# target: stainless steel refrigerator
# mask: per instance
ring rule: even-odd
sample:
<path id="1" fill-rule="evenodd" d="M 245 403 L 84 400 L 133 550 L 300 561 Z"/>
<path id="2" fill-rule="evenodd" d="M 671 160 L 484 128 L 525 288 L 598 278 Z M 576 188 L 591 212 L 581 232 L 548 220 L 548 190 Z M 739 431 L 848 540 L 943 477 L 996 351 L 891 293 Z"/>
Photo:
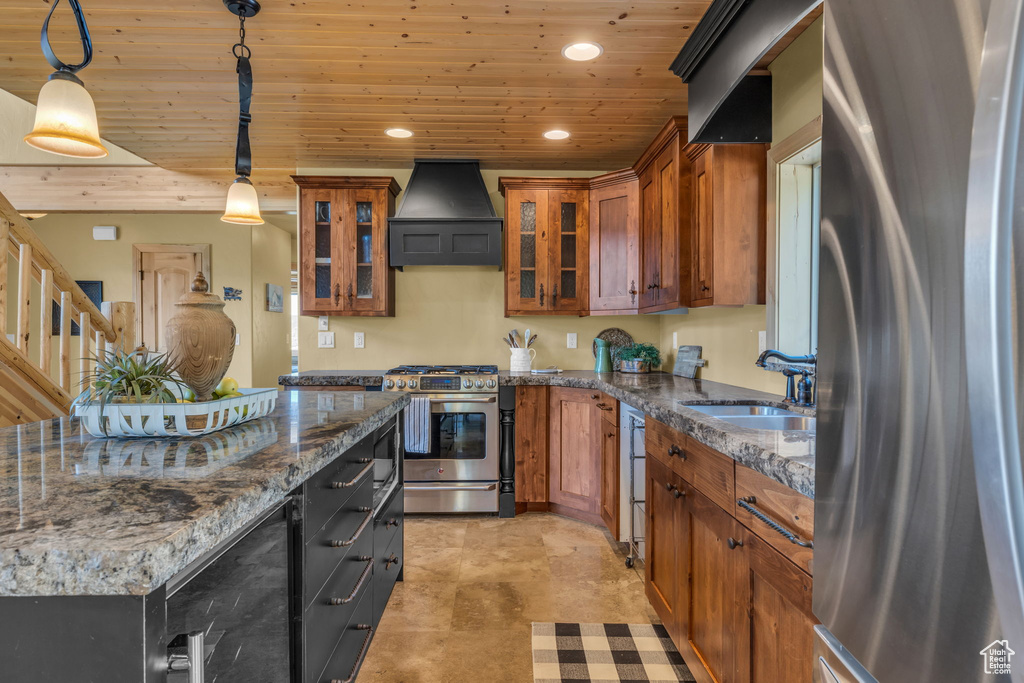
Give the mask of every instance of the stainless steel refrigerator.
<path id="1" fill-rule="evenodd" d="M 1024 180 L 1015 175 L 1021 156 L 1021 100 L 1024 87 L 1022 0 L 826 0 L 820 276 L 818 412 L 815 529 L 814 613 L 820 621 L 815 646 L 815 680 L 952 683 L 1024 680 L 1024 623 L 1021 581 L 1024 528 L 1024 486 L 1018 430 L 1022 409 L 1017 304 L 1024 305 L 1012 267 L 1024 236 Z"/>

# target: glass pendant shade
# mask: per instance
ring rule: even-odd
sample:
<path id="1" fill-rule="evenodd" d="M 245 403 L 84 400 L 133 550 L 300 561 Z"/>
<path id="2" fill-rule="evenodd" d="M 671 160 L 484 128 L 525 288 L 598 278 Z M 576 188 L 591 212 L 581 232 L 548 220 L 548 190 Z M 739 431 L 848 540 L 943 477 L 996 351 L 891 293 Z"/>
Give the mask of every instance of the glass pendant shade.
<path id="1" fill-rule="evenodd" d="M 40 150 L 64 156 L 83 158 L 104 158 L 109 154 L 99 137 L 97 117 L 93 100 L 80 81 L 76 78 L 52 77 L 41 87 L 37 104 L 34 129 L 23 139 L 26 143 Z"/>
<path id="2" fill-rule="evenodd" d="M 247 225 L 260 225 L 265 222 L 260 216 L 258 196 L 255 188 L 247 178 L 238 177 L 230 187 L 228 191 L 225 214 L 221 217 L 222 222 Z"/>

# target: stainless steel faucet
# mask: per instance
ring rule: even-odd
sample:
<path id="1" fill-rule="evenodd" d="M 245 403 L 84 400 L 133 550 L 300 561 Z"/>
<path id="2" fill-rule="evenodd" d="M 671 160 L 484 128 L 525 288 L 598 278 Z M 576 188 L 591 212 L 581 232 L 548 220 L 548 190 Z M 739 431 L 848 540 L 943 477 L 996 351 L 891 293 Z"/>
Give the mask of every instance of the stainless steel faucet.
<path id="1" fill-rule="evenodd" d="M 787 367 L 781 371 L 787 378 L 787 390 L 785 402 L 803 406 L 813 406 L 815 402 L 813 377 L 808 371 L 793 367 Z M 770 349 L 761 353 L 755 363 L 759 367 L 765 368 L 768 360 L 774 358 L 789 364 L 817 365 L 817 357 L 813 354 L 798 356 L 791 356 L 774 349 Z M 795 379 L 800 376 L 800 380 Z"/>

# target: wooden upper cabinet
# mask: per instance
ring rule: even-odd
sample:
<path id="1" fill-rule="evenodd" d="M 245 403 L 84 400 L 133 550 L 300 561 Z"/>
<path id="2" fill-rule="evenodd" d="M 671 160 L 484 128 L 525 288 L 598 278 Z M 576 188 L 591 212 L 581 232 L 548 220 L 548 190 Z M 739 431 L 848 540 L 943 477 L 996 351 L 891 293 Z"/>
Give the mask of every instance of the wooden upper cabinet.
<path id="1" fill-rule="evenodd" d="M 299 188 L 299 283 L 301 311 L 302 315 L 394 316 L 394 269 L 389 266 L 387 243 L 387 218 L 394 214 L 396 196 L 401 189 L 392 177 L 292 176 Z"/>
<path id="2" fill-rule="evenodd" d="M 505 198 L 505 246 L 504 250 L 506 315 L 585 315 L 589 308 L 589 211 L 588 180 L 576 178 L 499 178 L 499 186 Z"/>
<path id="3" fill-rule="evenodd" d="M 638 312 L 640 279 L 639 184 L 635 173 L 631 168 L 618 172 L 592 178 L 590 194 L 590 314 L 634 314 Z"/>
<path id="4" fill-rule="evenodd" d="M 684 152 L 690 163 L 692 178 L 689 242 L 691 269 L 688 278 L 683 277 L 684 289 L 688 285 L 689 306 L 765 304 L 766 233 L 766 146 L 761 144 L 731 144 L 711 145 L 689 145 Z"/>

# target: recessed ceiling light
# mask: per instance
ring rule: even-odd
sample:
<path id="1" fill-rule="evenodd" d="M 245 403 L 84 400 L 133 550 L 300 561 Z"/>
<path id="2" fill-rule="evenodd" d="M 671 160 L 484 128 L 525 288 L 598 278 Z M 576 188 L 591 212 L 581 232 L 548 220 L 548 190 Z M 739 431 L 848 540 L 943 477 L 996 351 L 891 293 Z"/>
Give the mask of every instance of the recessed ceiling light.
<path id="1" fill-rule="evenodd" d="M 561 140 L 570 137 L 570 133 L 566 131 L 557 129 L 548 131 L 543 134 L 545 138 L 552 140 Z"/>
<path id="2" fill-rule="evenodd" d="M 395 138 L 408 138 L 413 135 L 412 131 L 406 129 L 398 128 L 389 128 L 384 132 L 389 136 Z"/>
<path id="3" fill-rule="evenodd" d="M 600 44 L 588 42 L 581 42 L 567 45 L 561 49 L 562 55 L 567 58 L 574 61 L 588 61 L 599 57 L 603 52 L 603 48 Z"/>

